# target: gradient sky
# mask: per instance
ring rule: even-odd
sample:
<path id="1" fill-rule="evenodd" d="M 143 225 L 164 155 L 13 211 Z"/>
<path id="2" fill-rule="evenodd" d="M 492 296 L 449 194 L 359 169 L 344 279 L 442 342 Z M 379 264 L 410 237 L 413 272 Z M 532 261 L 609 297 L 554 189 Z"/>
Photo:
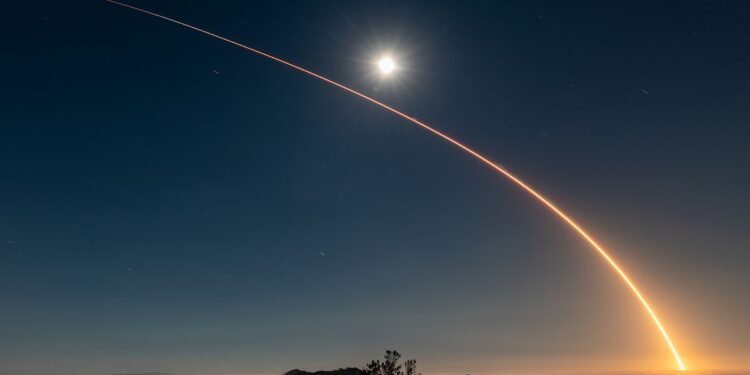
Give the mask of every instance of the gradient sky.
<path id="1" fill-rule="evenodd" d="M 173 373 L 281 373 L 292 368 L 321 369 L 362 364 L 392 347 L 416 359 L 424 373 L 479 374 L 672 369 L 673 361 L 657 330 L 629 291 L 586 244 L 532 199 L 481 164 L 421 130 L 368 103 L 280 65 L 189 30 L 100 1 L 66 2 L 26 1 L 4 5 L 0 99 L 0 375 L 96 375 L 121 372 L 163 371 Z M 185 21 L 277 55 L 363 91 L 456 136 L 518 174 L 570 212 L 605 245 L 637 281 L 662 318 L 689 367 L 696 369 L 750 369 L 750 249 L 750 104 L 750 5 L 743 2 L 563 2 L 342 2 L 140 1 L 131 3 Z M 373 73 L 372 58 L 390 49 L 403 68 L 393 80 L 381 82 Z"/>

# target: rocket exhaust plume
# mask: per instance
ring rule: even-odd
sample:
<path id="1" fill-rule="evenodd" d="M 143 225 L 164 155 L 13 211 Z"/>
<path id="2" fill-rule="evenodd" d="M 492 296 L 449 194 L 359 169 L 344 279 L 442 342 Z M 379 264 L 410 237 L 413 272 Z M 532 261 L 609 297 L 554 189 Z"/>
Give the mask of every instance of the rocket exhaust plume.
<path id="1" fill-rule="evenodd" d="M 672 342 L 666 330 L 646 299 L 633 282 L 604 248 L 575 221 L 554 204 L 530 186 L 504 168 L 496 164 L 476 151 L 457 140 L 421 121 L 362 93 L 316 73 L 272 55 L 202 29 L 156 13 L 112 0 L 104 0 L 110 3 L 124 7 L 177 24 L 262 56 L 323 81 L 380 107 L 420 127 L 472 156 L 505 177 L 524 191 L 531 195 L 540 203 L 547 208 L 585 240 L 621 278 L 641 304 L 653 321 L 671 352 L 680 371 L 686 370 L 675 346 Z"/>

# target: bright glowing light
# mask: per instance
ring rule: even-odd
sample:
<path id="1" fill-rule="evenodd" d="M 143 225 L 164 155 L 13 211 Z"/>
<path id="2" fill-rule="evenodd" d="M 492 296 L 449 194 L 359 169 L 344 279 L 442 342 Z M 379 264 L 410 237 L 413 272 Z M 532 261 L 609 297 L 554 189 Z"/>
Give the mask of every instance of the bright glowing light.
<path id="1" fill-rule="evenodd" d="M 394 61 L 391 57 L 387 56 L 385 56 L 379 60 L 377 64 L 379 69 L 382 74 L 387 75 L 391 74 L 396 68 L 396 65 Z"/>
<path id="2" fill-rule="evenodd" d="M 671 352 L 678 367 L 682 372 L 686 369 L 666 330 L 645 298 L 636 286 L 603 247 L 596 242 L 581 226 L 549 200 L 510 172 L 474 150 L 455 139 L 423 122 L 360 92 L 309 70 L 272 55 L 202 29 L 162 15 L 112 0 L 105 1 L 125 7 L 171 22 L 196 31 L 228 43 L 265 57 L 323 81 L 359 97 L 395 114 L 433 134 L 469 154 L 505 177 L 530 195 L 547 208 L 576 232 L 596 251 L 625 283 L 644 308 L 658 329 Z M 389 74 L 397 67 L 390 57 L 385 57 L 378 62 L 378 66 L 383 74 Z"/>

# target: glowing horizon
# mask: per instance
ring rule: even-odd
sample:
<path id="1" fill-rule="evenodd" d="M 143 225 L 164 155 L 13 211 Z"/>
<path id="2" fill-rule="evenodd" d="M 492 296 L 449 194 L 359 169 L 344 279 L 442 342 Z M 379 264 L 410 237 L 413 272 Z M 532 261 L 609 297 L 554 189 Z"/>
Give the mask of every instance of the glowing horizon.
<path id="1" fill-rule="evenodd" d="M 474 157 L 499 173 L 528 193 L 555 214 L 590 245 L 622 279 L 639 301 L 653 321 L 671 352 L 679 370 L 683 372 L 687 370 L 677 350 L 665 328 L 648 302 L 632 280 L 599 243 L 594 240 L 580 225 L 540 193 L 516 176 L 476 151 L 444 133 L 423 122 L 371 97 L 337 82 L 287 61 L 272 55 L 202 29 L 156 13 L 112 0 L 105 1 L 165 20 L 196 31 L 244 49 L 275 61 L 323 81 L 359 97 L 393 113 L 439 137 Z"/>

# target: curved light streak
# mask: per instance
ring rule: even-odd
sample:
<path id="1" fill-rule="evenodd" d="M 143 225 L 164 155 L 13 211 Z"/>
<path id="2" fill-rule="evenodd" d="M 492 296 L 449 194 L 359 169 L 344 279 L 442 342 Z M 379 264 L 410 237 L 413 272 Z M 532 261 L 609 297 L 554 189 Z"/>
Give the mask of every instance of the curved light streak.
<path id="1" fill-rule="evenodd" d="M 401 117 L 448 142 L 471 155 L 488 166 L 501 174 L 531 195 L 555 214 L 566 223 L 597 251 L 597 252 L 621 278 L 637 298 L 657 327 L 665 342 L 669 348 L 680 371 L 687 371 L 676 348 L 666 330 L 647 300 L 623 270 L 605 250 L 602 246 L 577 223 L 549 200 L 516 176 L 479 153 L 455 139 L 423 122 L 371 97 L 337 82 L 299 66 L 272 55 L 205 30 L 156 13 L 112 0 L 103 0 L 105 1 L 168 21 L 204 34 L 270 59 L 323 81 L 361 98 L 391 112 L 397 116 Z"/>

